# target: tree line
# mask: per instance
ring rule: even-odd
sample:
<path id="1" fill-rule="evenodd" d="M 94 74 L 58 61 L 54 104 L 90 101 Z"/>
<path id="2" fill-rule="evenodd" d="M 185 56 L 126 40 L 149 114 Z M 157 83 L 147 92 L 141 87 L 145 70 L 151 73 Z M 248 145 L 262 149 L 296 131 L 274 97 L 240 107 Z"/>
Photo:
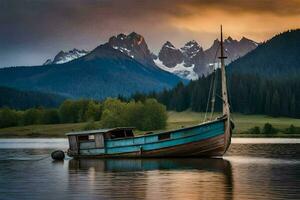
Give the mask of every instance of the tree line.
<path id="1" fill-rule="evenodd" d="M 300 127 L 295 127 L 292 123 L 288 128 L 284 129 L 280 129 L 282 130 L 273 127 L 273 125 L 269 123 L 265 123 L 263 127 L 261 128 L 257 126 L 251 128 L 247 131 L 244 133 L 255 134 L 275 134 L 280 132 L 286 134 L 296 134 L 300 132 Z"/>
<path id="2" fill-rule="evenodd" d="M 7 107 L 24 110 L 24 109 L 28 109 L 33 107 L 42 106 L 48 108 L 54 107 L 58 107 L 66 98 L 59 95 L 41 92 L 35 91 L 23 91 L 12 88 L 1 86 L 0 87 L 0 107 Z"/>
<path id="3" fill-rule="evenodd" d="M 245 114 L 264 114 L 276 117 L 281 116 L 300 118 L 300 80 L 297 76 L 293 76 L 280 78 L 263 78 L 254 74 L 229 74 L 228 80 L 228 92 L 231 109 L 232 112 L 237 112 Z M 209 108 L 212 106 L 208 97 L 211 81 L 214 75 L 211 75 L 207 77 L 201 77 L 197 80 L 193 81 L 186 85 L 180 82 L 175 88 L 169 90 L 165 90 L 161 92 L 153 92 L 148 94 L 136 93 L 130 97 L 130 99 L 141 100 L 148 98 L 154 98 L 166 106 L 168 110 L 183 111 L 189 109 L 198 112 L 206 112 L 209 101 Z M 221 83 L 220 72 L 219 69 L 216 73 L 217 79 L 215 111 L 219 112 L 222 110 L 221 89 Z"/>
<path id="4" fill-rule="evenodd" d="M 23 111 L 11 109 L 7 107 L 0 109 L 0 128 L 15 126 L 31 125 L 36 124 L 49 124 L 70 123 L 74 123 L 92 121 L 100 121 L 101 126 L 109 128 L 111 127 L 124 126 L 130 126 L 135 127 L 140 130 L 156 130 L 165 128 L 167 119 L 166 107 L 159 103 L 154 99 L 146 99 L 143 101 L 136 101 L 124 102 L 118 99 L 109 98 L 104 101 L 84 100 L 66 100 L 57 108 L 45 108 L 41 107 L 37 108 L 31 108 Z"/>

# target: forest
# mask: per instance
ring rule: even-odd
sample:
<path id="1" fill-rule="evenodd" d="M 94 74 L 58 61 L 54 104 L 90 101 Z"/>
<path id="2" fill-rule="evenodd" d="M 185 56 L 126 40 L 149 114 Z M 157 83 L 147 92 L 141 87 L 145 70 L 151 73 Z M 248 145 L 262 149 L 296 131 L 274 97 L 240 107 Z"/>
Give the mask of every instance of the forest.
<path id="1" fill-rule="evenodd" d="M 228 91 L 231 111 L 246 114 L 266 114 L 274 117 L 283 116 L 300 118 L 300 80 L 296 78 L 287 81 L 278 79 L 268 80 L 270 79 L 262 79 L 261 77 L 254 75 L 233 75 L 228 80 Z M 166 106 L 168 110 L 184 111 L 185 110 L 190 109 L 197 112 L 204 112 L 211 107 L 208 97 L 211 80 L 213 76 L 203 77 L 198 80 L 190 82 L 187 86 L 180 82 L 174 89 L 166 90 L 160 93 L 153 92 L 145 95 L 140 93 L 135 94 L 130 98 L 137 100 L 142 100 L 145 98 L 156 98 L 158 101 Z M 222 104 L 220 93 L 221 95 L 220 78 L 218 78 L 217 84 L 219 84 L 216 89 L 216 100 L 215 111 L 220 112 Z"/>
<path id="2" fill-rule="evenodd" d="M 123 102 L 118 99 L 107 98 L 104 102 L 89 100 L 66 100 L 57 108 L 32 108 L 25 110 L 16 110 L 8 108 L 4 108 L 0 109 L 0 128 L 15 126 L 19 126 L 37 124 L 54 124 L 65 123 L 90 122 L 91 125 L 95 121 L 100 121 L 101 125 L 106 128 L 114 127 L 133 126 L 139 130 L 143 130 L 145 131 L 150 130 L 165 129 L 167 118 L 166 108 L 154 99 L 146 99 L 144 102 L 138 101 Z M 91 127 L 92 130 L 95 127 Z"/>
<path id="3" fill-rule="evenodd" d="M 35 91 L 25 91 L 3 86 L 0 86 L 0 108 L 5 107 L 7 107 L 17 109 L 25 109 L 42 106 L 48 108 L 54 107 L 58 107 L 66 98 L 60 95 L 43 92 Z"/>

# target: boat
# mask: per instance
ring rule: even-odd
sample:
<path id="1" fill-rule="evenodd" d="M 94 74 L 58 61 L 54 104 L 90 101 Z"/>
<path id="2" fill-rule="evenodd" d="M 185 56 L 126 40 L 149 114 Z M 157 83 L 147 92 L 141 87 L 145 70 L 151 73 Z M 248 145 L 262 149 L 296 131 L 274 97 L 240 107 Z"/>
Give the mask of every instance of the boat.
<path id="1" fill-rule="evenodd" d="M 222 87 L 222 115 L 217 118 L 208 120 L 197 125 L 182 128 L 174 130 L 135 136 L 133 132 L 134 127 L 120 127 L 68 133 L 66 134 L 69 141 L 69 148 L 67 152 L 68 156 L 76 158 L 131 158 L 176 157 L 208 157 L 223 156 L 231 144 L 231 138 L 233 126 L 230 116 L 230 109 L 228 99 L 225 66 L 225 60 L 223 44 L 223 38 L 222 27 L 221 25 L 220 52 L 221 77 Z M 214 98 L 212 98 L 212 113 L 214 108 Z"/>

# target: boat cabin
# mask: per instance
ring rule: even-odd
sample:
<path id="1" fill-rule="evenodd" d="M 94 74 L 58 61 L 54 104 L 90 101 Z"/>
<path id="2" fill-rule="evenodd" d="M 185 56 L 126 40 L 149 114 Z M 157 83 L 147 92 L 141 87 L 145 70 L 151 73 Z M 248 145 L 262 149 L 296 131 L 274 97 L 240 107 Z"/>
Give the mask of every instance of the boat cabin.
<path id="1" fill-rule="evenodd" d="M 71 132 L 66 134 L 68 138 L 69 142 L 69 148 L 68 153 L 75 156 L 79 154 L 80 150 L 87 149 L 105 149 L 105 140 L 112 139 L 129 138 L 134 137 L 133 131 L 134 127 L 117 127 L 119 128 L 101 129 L 87 131 Z"/>

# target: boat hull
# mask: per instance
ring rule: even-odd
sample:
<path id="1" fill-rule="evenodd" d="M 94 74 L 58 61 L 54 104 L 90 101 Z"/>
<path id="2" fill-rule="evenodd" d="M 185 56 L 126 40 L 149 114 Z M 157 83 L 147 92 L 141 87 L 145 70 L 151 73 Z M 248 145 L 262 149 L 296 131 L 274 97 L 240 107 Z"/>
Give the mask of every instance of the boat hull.
<path id="1" fill-rule="evenodd" d="M 92 144 L 88 145 L 86 144 L 81 146 L 80 152 L 76 155 L 69 153 L 69 156 L 76 158 L 140 158 L 163 157 L 207 157 L 222 156 L 228 148 L 230 144 L 231 130 L 227 130 L 227 119 L 222 119 L 195 126 L 167 132 L 157 134 L 153 134 L 131 138 L 112 140 L 105 141 L 105 148 L 99 149 L 95 148 Z M 163 138 L 162 135 L 169 136 L 169 138 Z"/>
<path id="2" fill-rule="evenodd" d="M 148 158 L 171 157 L 207 157 L 222 156 L 225 150 L 224 145 L 224 138 L 223 135 L 212 138 L 206 140 L 179 145 L 154 150 L 144 151 L 138 151 L 121 153 L 109 154 L 87 155 L 83 155 L 73 156 L 76 158 L 88 158 L 86 157 L 93 158 Z"/>

